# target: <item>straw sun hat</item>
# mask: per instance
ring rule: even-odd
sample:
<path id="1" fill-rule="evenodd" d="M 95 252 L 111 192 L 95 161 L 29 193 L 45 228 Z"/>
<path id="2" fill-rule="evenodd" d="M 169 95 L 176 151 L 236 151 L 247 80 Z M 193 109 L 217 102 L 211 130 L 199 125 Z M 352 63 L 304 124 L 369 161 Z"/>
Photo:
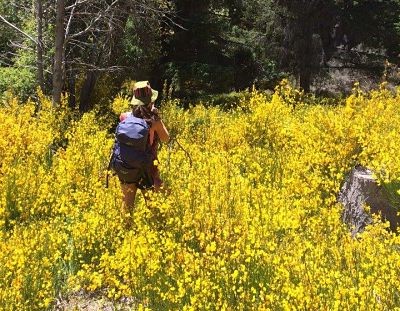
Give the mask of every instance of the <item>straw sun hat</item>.
<path id="1" fill-rule="evenodd" d="M 130 104 L 133 106 L 146 106 L 150 104 L 151 103 L 155 102 L 158 96 L 158 91 L 152 89 L 150 85 L 149 81 L 140 81 L 135 83 L 133 91 L 134 91 L 134 94 Z"/>

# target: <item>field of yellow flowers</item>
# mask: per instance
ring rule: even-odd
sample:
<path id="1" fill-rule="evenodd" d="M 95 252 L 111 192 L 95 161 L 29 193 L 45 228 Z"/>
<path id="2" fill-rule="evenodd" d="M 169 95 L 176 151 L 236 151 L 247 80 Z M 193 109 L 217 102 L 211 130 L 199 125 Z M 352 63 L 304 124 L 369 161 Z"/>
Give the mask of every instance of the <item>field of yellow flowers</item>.
<path id="1" fill-rule="evenodd" d="M 55 109 L 48 98 L 40 95 L 37 102 L 20 103 L 11 98 L 0 104 L 0 310 L 53 310 L 56 298 L 78 290 L 104 293 L 116 302 L 122 297 L 133 297 L 138 310 L 400 310 L 400 237 L 387 230 L 387 225 L 377 220 L 354 239 L 341 220 L 341 207 L 335 199 L 347 173 L 357 164 L 365 165 L 374 171 L 378 180 L 390 188 L 396 198 L 400 193 L 400 96 L 383 88 L 365 95 L 358 89 L 340 105 L 328 105 L 312 100 L 283 82 L 271 97 L 255 91 L 235 109 L 226 110 L 200 105 L 184 110 L 172 100 L 162 104 L 162 115 L 173 139 L 159 151 L 159 166 L 167 190 L 153 195 L 148 203 L 138 194 L 131 228 L 126 228 L 121 207 L 121 193 L 116 176 L 111 176 L 108 189 L 104 187 L 107 166 L 113 139 L 113 130 L 118 114 L 127 107 L 128 99 L 117 97 L 112 104 L 115 114 L 88 113 L 82 116 L 64 106 Z"/>

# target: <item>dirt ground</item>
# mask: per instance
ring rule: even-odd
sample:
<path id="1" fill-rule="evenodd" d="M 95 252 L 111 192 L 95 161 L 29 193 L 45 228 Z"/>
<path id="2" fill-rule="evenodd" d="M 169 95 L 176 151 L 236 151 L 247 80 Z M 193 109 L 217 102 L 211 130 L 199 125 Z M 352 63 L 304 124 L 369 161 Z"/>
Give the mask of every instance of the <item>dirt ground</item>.
<path id="1" fill-rule="evenodd" d="M 85 293 L 84 291 L 80 291 L 75 293 L 70 294 L 66 297 L 62 297 L 58 298 L 52 311 L 121 311 L 136 310 L 137 306 L 137 302 L 132 298 L 123 298 L 117 301 L 112 301 L 103 293 Z"/>

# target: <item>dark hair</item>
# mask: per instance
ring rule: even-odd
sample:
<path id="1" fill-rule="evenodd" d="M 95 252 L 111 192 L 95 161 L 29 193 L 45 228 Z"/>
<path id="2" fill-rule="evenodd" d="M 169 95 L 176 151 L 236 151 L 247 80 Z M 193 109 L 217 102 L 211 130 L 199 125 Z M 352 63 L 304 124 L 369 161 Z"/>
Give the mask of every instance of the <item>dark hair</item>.
<path id="1" fill-rule="evenodd" d="M 151 109 L 149 106 L 138 106 L 134 107 L 132 112 L 133 116 L 143 119 L 148 122 L 160 120 L 159 112 L 158 111 L 155 107 Z"/>

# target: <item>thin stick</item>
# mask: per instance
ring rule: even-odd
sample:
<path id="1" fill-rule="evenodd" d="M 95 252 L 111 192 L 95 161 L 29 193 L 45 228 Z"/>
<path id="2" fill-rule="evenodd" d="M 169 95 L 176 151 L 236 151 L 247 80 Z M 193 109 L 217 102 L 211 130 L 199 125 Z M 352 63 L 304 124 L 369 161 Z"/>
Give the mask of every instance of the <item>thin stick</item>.
<path id="1" fill-rule="evenodd" d="M 173 141 L 174 139 L 177 144 L 184 152 L 189 159 L 190 165 L 191 168 L 192 166 L 192 159 L 188 151 L 183 148 L 182 146 L 177 139 L 178 138 L 174 138 Z"/>

